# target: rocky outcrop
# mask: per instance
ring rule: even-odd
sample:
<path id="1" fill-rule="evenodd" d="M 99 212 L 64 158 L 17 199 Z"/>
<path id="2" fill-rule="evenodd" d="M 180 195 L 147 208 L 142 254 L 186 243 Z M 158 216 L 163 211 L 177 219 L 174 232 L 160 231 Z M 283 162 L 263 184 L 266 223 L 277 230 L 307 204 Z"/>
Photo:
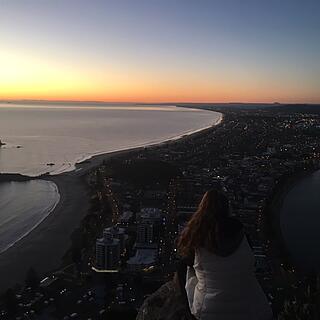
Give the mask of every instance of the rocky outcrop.
<path id="1" fill-rule="evenodd" d="M 0 182 L 12 182 L 10 181 L 21 182 L 29 181 L 37 178 L 33 177 L 32 177 L 19 174 L 5 173 L 0 173 Z"/>
<path id="2" fill-rule="evenodd" d="M 166 283 L 150 296 L 146 299 L 141 307 L 137 316 L 136 320 L 180 320 L 185 319 L 185 313 L 186 309 L 183 297 L 182 297 L 180 289 L 176 280 L 171 281 Z"/>

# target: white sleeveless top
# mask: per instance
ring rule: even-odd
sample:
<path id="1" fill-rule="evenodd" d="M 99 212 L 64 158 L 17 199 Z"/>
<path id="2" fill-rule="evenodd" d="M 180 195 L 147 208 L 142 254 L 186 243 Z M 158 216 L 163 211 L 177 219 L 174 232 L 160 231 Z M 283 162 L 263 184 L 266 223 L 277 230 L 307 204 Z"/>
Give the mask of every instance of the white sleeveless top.
<path id="1" fill-rule="evenodd" d="M 198 319 L 205 320 L 268 320 L 272 319 L 272 312 L 264 293 L 254 275 L 254 256 L 248 243 L 246 237 L 244 237 L 239 247 L 231 255 L 224 257 L 214 254 L 203 248 L 196 250 L 194 265 L 195 274 L 192 274 L 192 268 L 188 268 L 186 288 L 191 311 Z"/>

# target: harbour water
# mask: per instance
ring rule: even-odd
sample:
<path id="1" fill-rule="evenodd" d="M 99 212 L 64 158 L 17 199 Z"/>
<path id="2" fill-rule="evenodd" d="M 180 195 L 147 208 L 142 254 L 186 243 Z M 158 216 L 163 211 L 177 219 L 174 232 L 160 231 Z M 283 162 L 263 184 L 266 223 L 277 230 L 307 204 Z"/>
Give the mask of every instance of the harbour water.
<path id="1" fill-rule="evenodd" d="M 280 222 L 283 238 L 287 249 L 294 264 L 300 269 L 304 271 L 311 271 L 315 270 L 320 271 L 319 237 L 320 223 L 320 199 L 319 195 L 320 185 L 320 171 L 317 171 L 312 174 L 303 178 L 294 185 L 285 196 L 280 213 Z"/>

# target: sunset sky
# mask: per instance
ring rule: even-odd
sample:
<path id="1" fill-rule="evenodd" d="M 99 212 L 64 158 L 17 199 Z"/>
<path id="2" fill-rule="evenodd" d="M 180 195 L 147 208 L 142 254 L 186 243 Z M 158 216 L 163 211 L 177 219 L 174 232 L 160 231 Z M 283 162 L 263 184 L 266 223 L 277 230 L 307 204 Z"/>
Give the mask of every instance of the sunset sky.
<path id="1" fill-rule="evenodd" d="M 39 99 L 149 102 L 298 102 L 320 103 L 320 0 L 314 0 L 105 0 L 0 0 L 0 99 Z"/>

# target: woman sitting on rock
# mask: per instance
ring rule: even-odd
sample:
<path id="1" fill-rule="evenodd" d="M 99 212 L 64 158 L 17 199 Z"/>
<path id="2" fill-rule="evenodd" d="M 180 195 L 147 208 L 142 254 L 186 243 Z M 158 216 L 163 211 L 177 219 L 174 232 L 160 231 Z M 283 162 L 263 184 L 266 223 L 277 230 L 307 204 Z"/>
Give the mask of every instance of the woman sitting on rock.
<path id="1" fill-rule="evenodd" d="M 197 319 L 204 320 L 272 320 L 272 312 L 264 293 L 257 281 L 254 274 L 254 257 L 243 230 L 242 224 L 237 220 L 230 217 L 229 202 L 225 195 L 215 190 L 211 190 L 205 193 L 197 210 L 183 231 L 179 239 L 178 248 L 182 256 L 191 257 L 192 267 L 188 267 L 186 289 L 191 312 Z"/>

